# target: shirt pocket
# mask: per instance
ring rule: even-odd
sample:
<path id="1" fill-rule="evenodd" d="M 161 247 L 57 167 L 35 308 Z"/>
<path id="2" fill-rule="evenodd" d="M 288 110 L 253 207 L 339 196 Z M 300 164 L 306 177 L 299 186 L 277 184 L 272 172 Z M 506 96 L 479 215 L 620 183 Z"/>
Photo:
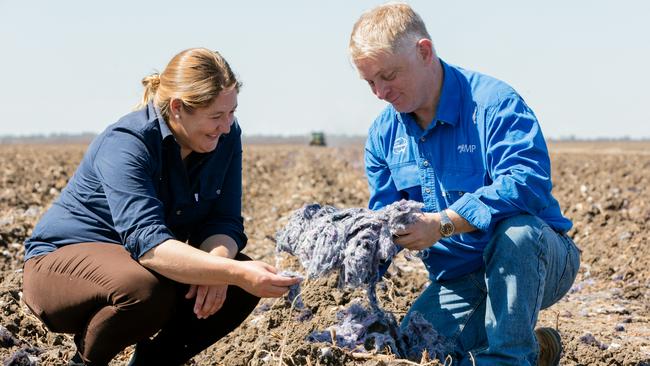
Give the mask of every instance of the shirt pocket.
<path id="1" fill-rule="evenodd" d="M 408 191 L 410 188 L 419 187 L 421 186 L 421 181 L 417 165 L 415 161 L 397 164 L 392 166 L 388 166 L 391 172 L 391 177 L 398 191 Z"/>
<path id="2" fill-rule="evenodd" d="M 441 184 L 441 192 L 447 206 L 448 207 L 461 198 L 465 194 L 474 192 L 483 186 L 483 175 L 472 172 L 455 171 L 453 172 L 448 172 L 440 176 Z"/>

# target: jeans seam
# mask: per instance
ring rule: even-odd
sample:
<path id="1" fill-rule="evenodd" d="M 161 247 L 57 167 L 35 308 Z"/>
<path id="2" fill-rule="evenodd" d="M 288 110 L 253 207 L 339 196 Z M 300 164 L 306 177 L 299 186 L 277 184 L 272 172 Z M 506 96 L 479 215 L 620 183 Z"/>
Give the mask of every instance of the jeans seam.
<path id="1" fill-rule="evenodd" d="M 479 281 L 477 281 L 474 275 L 475 274 L 470 274 L 470 279 L 475 286 L 485 294 L 487 294 L 487 292 Z"/>
<path id="2" fill-rule="evenodd" d="M 464 322 L 459 326 L 459 329 L 453 337 L 453 343 L 457 343 L 469 322 L 476 313 L 482 302 L 486 301 L 486 294 L 484 294 L 479 302 L 478 300 L 474 307 L 473 306 L 471 311 Z"/>
<path id="3" fill-rule="evenodd" d="M 563 284 L 565 277 L 567 273 L 567 269 L 570 263 L 570 253 L 567 249 L 567 252 L 565 258 L 565 265 L 561 274 L 558 280 L 558 286 L 556 286 L 555 293 L 553 294 L 553 298 L 557 298 L 561 290 L 559 284 Z"/>
<path id="4" fill-rule="evenodd" d="M 537 266 L 537 273 L 540 273 L 542 265 L 542 261 L 541 259 L 543 254 L 542 243 L 544 236 L 544 226 L 548 226 L 549 230 L 551 227 L 545 224 L 540 227 L 539 235 L 537 239 L 538 246 L 537 261 L 538 265 Z M 539 276 L 535 302 L 535 308 L 540 310 L 543 300 L 543 296 L 542 292 L 543 290 L 543 285 L 542 281 L 545 281 L 546 279 Z M 534 317 L 530 319 L 531 324 L 535 323 L 536 312 L 533 312 L 532 316 Z"/>
<path id="5" fill-rule="evenodd" d="M 455 344 L 456 342 L 465 329 L 466 326 L 481 305 L 482 302 L 486 301 L 487 291 L 485 291 L 475 279 L 473 273 L 469 275 L 470 280 L 483 294 L 480 300 L 475 303 L 465 321 L 461 324 L 459 324 L 459 329 L 453 336 L 453 340 Z"/>
<path id="6" fill-rule="evenodd" d="M 562 272 L 558 278 L 558 286 L 556 286 L 553 296 L 554 299 L 557 299 L 560 293 L 561 289 L 559 284 L 563 283 L 563 279 L 564 280 L 571 261 L 571 251 L 573 250 L 572 245 L 567 239 L 565 235 L 555 232 L 555 234 L 559 236 L 560 239 L 564 245 L 564 249 L 566 250 L 565 261 L 565 265 Z"/>
<path id="7" fill-rule="evenodd" d="M 565 265 L 561 274 L 558 281 L 559 284 L 563 283 L 568 273 L 569 266 L 571 265 L 572 253 L 573 251 L 577 254 L 579 259 L 579 252 L 577 247 L 573 241 L 568 238 L 568 237 L 564 235 L 560 235 L 562 241 L 565 245 L 566 250 Z M 560 291 L 560 286 L 557 286 L 556 290 L 553 297 L 556 299 L 559 297 Z"/>

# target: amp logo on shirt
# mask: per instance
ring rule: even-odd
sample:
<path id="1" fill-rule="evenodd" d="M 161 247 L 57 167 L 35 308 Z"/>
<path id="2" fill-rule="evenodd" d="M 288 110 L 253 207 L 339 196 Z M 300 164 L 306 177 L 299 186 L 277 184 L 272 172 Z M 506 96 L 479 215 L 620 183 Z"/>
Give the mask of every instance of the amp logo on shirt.
<path id="1" fill-rule="evenodd" d="M 393 145 L 393 153 L 395 154 L 399 154 L 405 151 L 407 147 L 407 139 L 403 137 L 398 137 L 395 141 Z"/>
<path id="2" fill-rule="evenodd" d="M 466 153 L 473 153 L 476 149 L 476 145 L 472 144 L 461 144 L 457 146 L 457 149 L 459 154 Z"/>

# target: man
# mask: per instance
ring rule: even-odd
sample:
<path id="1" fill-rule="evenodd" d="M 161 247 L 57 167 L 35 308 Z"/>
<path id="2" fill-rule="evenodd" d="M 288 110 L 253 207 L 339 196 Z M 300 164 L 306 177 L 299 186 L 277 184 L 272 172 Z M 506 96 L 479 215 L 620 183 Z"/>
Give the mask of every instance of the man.
<path id="1" fill-rule="evenodd" d="M 558 301 L 573 284 L 579 265 L 579 251 L 566 233 L 573 224 L 561 214 L 559 204 L 551 194 L 550 159 L 540 127 L 533 112 L 511 87 L 493 78 L 447 64 L 438 58 L 422 19 L 407 4 L 386 4 L 364 13 L 353 27 L 348 50 L 359 73 L 377 97 L 390 103 L 371 126 L 367 140 L 365 161 L 370 190 L 370 209 L 379 209 L 397 200 L 408 199 L 424 202 L 425 213 L 404 231 L 397 233 L 395 242 L 404 248 L 420 250 L 432 282 L 415 302 L 403 322 L 415 311 L 422 313 L 436 329 L 456 345 L 455 354 L 461 365 L 493 365 L 553 365 L 559 362 L 561 351 L 560 335 L 552 328 L 535 329 L 539 311 Z"/>

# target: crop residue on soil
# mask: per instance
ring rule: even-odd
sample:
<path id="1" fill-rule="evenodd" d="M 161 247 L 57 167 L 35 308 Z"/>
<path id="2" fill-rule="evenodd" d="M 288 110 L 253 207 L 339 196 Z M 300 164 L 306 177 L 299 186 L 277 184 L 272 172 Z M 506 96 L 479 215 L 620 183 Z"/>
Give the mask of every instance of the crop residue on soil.
<path id="1" fill-rule="evenodd" d="M 570 233 L 583 251 L 581 269 L 572 291 L 555 306 L 541 312 L 539 325 L 558 327 L 563 337 L 564 353 L 561 365 L 650 365 L 650 245 L 648 235 L 650 210 L 650 142 L 633 144 L 561 143 L 551 145 L 554 193 L 566 215 L 574 221 L 575 226 Z M 3 145 L 0 149 L 0 360 L 5 364 L 62 365 L 75 352 L 71 336 L 48 332 L 21 302 L 23 242 L 42 213 L 58 194 L 74 171 L 85 149 L 83 145 Z M 275 233 L 285 225 L 291 213 L 306 204 L 316 202 L 341 208 L 365 207 L 368 196 L 367 185 L 363 172 L 363 146 L 316 148 L 293 145 L 244 145 L 244 214 L 249 243 L 245 251 L 249 256 L 276 264 Z M 310 319 L 300 319 L 301 311 L 284 298 L 263 300 L 257 309 L 240 328 L 190 361 L 187 365 L 397 365 L 406 363 L 385 355 L 354 354 L 330 342 L 308 342 L 308 334 L 326 329 L 337 323 L 336 313 L 365 296 L 365 289 L 338 289 L 338 276 L 334 275 L 303 282 L 300 299 L 311 314 Z M 406 261 L 399 255 L 385 279 L 377 284 L 377 299 L 381 307 L 393 313 L 399 322 L 412 302 L 427 284 L 426 272 L 418 260 Z M 291 256 L 281 255 L 277 260 L 282 269 L 302 271 L 300 264 Z M 110 364 L 125 365 L 131 351 L 129 347 Z"/>

